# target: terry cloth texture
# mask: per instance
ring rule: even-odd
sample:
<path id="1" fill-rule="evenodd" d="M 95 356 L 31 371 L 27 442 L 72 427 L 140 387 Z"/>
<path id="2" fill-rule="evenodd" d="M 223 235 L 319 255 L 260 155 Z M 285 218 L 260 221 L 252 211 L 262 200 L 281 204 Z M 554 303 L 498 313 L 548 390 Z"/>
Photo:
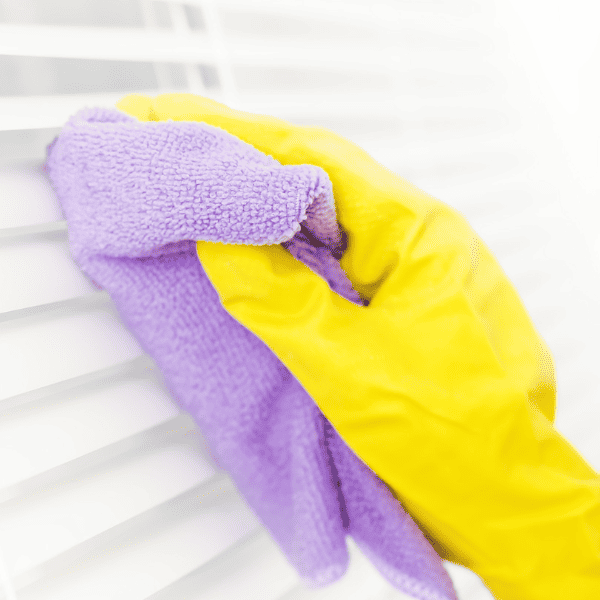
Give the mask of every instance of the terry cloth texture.
<path id="1" fill-rule="evenodd" d="M 175 400 L 194 417 L 220 467 L 227 469 L 236 485 L 306 583 L 315 586 L 327 585 L 342 576 L 349 564 L 345 537 L 350 534 L 376 567 L 396 587 L 419 600 L 457 600 L 453 587 L 441 560 L 417 526 L 381 480 L 345 444 L 301 385 L 265 344 L 224 310 L 196 255 L 195 240 L 243 244 L 280 244 L 329 282 L 330 287 L 351 302 L 363 303 L 338 264 L 344 248 L 343 234 L 337 224 L 331 183 L 324 169 L 309 165 L 286 166 L 219 128 L 196 122 L 140 122 L 114 109 L 86 109 L 73 116 L 49 147 L 46 169 L 67 220 L 71 253 L 84 272 L 111 296 L 124 322 L 157 364 Z"/>

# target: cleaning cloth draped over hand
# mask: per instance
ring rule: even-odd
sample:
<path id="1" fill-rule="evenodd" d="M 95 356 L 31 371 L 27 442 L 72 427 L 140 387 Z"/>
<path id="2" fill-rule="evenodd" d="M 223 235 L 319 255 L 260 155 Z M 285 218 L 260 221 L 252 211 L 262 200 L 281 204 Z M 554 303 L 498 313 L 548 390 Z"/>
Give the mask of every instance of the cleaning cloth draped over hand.
<path id="1" fill-rule="evenodd" d="M 298 381 L 265 343 L 225 311 L 196 254 L 196 240 L 229 244 L 281 245 L 330 284 L 331 288 L 356 306 L 365 306 L 338 263 L 344 249 L 343 232 L 338 228 L 330 179 L 322 168 L 309 165 L 283 165 L 227 132 L 203 123 L 179 122 L 143 123 L 114 109 L 86 109 L 72 117 L 49 148 L 46 169 L 66 215 L 71 250 L 80 267 L 112 297 L 125 323 L 155 360 L 176 400 L 195 418 L 219 464 L 229 471 L 237 486 L 303 578 L 310 584 L 323 585 L 338 579 L 349 565 L 345 537 L 350 534 L 383 575 L 401 590 L 421 600 L 456 600 L 454 589 L 438 555 L 384 483 L 348 447 Z"/>
<path id="2" fill-rule="evenodd" d="M 314 127 L 300 127 L 275 118 L 237 111 L 206 98 L 185 94 L 166 94 L 153 99 L 130 95 L 117 106 L 142 120 L 202 121 L 222 128 L 286 165 L 312 164 L 323 168 L 331 179 L 338 221 L 347 234 L 348 246 L 339 263 L 354 287 L 369 303 L 361 307 L 333 293 L 322 279 L 278 245 L 255 246 L 197 242 L 197 253 L 226 310 L 270 347 L 306 389 L 343 440 L 391 488 L 443 557 L 474 570 L 498 600 L 588 600 L 600 598 L 600 477 L 553 426 L 556 387 L 551 352 L 537 332 L 517 292 L 493 256 L 462 215 L 385 168 L 357 146 L 330 131 Z"/>

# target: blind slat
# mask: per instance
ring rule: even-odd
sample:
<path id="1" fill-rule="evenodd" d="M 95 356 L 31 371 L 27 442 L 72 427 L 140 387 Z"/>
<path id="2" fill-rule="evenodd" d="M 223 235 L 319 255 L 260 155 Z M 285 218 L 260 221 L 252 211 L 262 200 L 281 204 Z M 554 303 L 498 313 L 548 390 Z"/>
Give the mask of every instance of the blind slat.
<path id="1" fill-rule="evenodd" d="M 366 23 L 379 29 L 383 24 L 395 23 L 414 24 L 433 28 L 447 33 L 453 26 L 460 27 L 473 35 L 473 28 L 468 26 L 474 21 L 480 20 L 483 6 L 477 5 L 478 11 L 468 10 L 476 7 L 475 3 L 470 0 L 458 1 L 435 1 L 419 0 L 418 2 L 397 0 L 393 2 L 385 2 L 369 1 L 368 3 L 349 0 L 326 1 L 318 0 L 287 0 L 283 2 L 276 0 L 218 0 L 217 4 L 221 12 L 229 11 L 237 13 L 252 11 L 259 13 L 281 14 L 292 17 L 301 18 L 318 16 L 324 20 L 330 20 L 340 24 L 355 23 Z M 186 0 L 189 4 L 202 6 L 204 0 Z"/>
<path id="2" fill-rule="evenodd" d="M 176 599 L 195 600 L 232 600 L 277 600 L 301 583 L 298 575 L 285 556 L 266 531 L 262 528 L 257 534 L 251 536 L 243 543 L 231 548 L 224 554 L 150 597 L 146 600 L 172 600 Z"/>
<path id="3" fill-rule="evenodd" d="M 1 475 L 0 488 L 11 486 L 64 464 L 170 421 L 181 413 L 171 399 L 156 382 L 146 379 L 137 379 L 117 382 L 85 393 L 63 393 L 53 397 L 47 403 L 35 403 L 2 418 L 0 422 L 0 463 L 4 465 Z"/>
<path id="4" fill-rule="evenodd" d="M 0 362 L 3 366 L 3 373 L 0 385 L 0 400 L 35 389 L 130 360 L 142 354 L 142 350 L 131 334 L 123 327 L 114 309 L 104 308 L 94 309 L 74 314 L 68 308 L 47 313 L 0 323 Z"/>
<path id="5" fill-rule="evenodd" d="M 0 230 L 7 228 L 27 226 L 62 220 L 63 218 L 57 199 L 44 172 L 39 164 L 6 166 L 0 169 Z M 0 98 L 0 121 L 8 124 L 12 121 L 14 114 L 12 110 L 15 106 L 4 98 Z M 39 104 L 37 108 L 43 112 L 43 107 Z"/>
<path id="6" fill-rule="evenodd" d="M 55 488 L 50 492 L 23 499 L 9 507 L 5 506 L 0 517 L 0 537 L 11 549 L 10 555 L 5 558 L 11 576 L 16 578 L 46 561 L 123 522 L 195 487 L 215 474 L 214 468 L 192 449 L 180 445 L 148 451 L 125 464 L 114 467 L 103 473 L 94 473 L 92 477 L 85 477 Z"/>
<path id="7" fill-rule="evenodd" d="M 21 96 L 0 97 L 0 130 L 16 130 L 39 129 L 53 127 L 62 127 L 70 116 L 85 107 L 101 107 L 114 108 L 115 104 L 127 93 L 111 94 L 81 94 L 38 96 Z M 158 94 L 159 91 L 142 90 L 137 93 L 149 95 Z M 46 188 L 50 187 L 46 180 Z"/>
<path id="8" fill-rule="evenodd" d="M 172 62 L 213 62 L 214 54 L 205 36 L 132 28 L 119 28 L 0 24 L 0 55 L 114 60 Z"/>
<path id="9" fill-rule="evenodd" d="M 454 98 L 422 99 L 418 97 L 395 97 L 391 89 L 385 90 L 342 92 L 327 90 L 276 92 L 266 94 L 247 90 L 241 97 L 239 104 L 233 108 L 261 114 L 268 114 L 293 121 L 318 121 L 348 119 L 389 121 L 391 125 L 398 122 L 417 123 L 425 117 L 425 110 L 429 111 L 428 115 L 429 127 L 433 134 L 435 119 L 450 121 L 450 109 L 457 109 L 454 118 L 457 126 L 465 123 L 459 121 L 463 115 L 479 122 L 496 117 L 496 121 L 510 118 L 510 112 L 502 113 L 479 94 L 458 96 Z M 48 96 L 0 97 L 0 130 L 21 130 L 57 127 L 63 126 L 67 119 L 82 108 L 95 106 L 111 108 L 126 94 L 81 94 Z M 150 97 L 163 92 L 158 90 L 142 90 L 137 92 Z M 212 92 L 206 96 L 222 102 L 220 94 Z"/>
<path id="10" fill-rule="evenodd" d="M 75 565 L 55 570 L 51 576 L 21 589 L 18 600 L 105 600 L 109 598 L 126 598 L 130 600 L 143 600 L 168 586 L 239 542 L 259 527 L 258 520 L 236 493 L 224 491 L 219 486 L 199 499 L 193 509 L 180 516 L 176 516 L 167 526 L 146 527 L 135 535 L 126 535 L 94 553 L 92 559 L 77 561 Z"/>
<path id="11" fill-rule="evenodd" d="M 205 36 L 154 30 L 91 27 L 0 24 L 0 55 L 133 61 L 200 63 L 214 63 L 217 59 L 214 48 Z M 462 37 L 444 39 L 443 52 L 421 39 L 424 35 L 402 36 L 399 31 L 394 43 L 379 43 L 377 36 L 374 40 L 356 41 L 321 38 L 307 44 L 304 40 L 295 38 L 271 38 L 259 35 L 239 34 L 227 35 L 227 54 L 233 65 L 245 65 L 290 68 L 321 68 L 352 69 L 361 66 L 389 74 L 390 60 L 397 58 L 402 60 L 415 59 L 426 63 L 453 66 L 459 57 L 464 62 L 477 62 L 492 49 L 475 54 Z M 386 63 L 380 59 L 386 55 Z"/>
<path id="12" fill-rule="evenodd" d="M 70 256 L 65 232 L 58 232 L 51 235 L 21 238 L 0 239 L 0 279 L 3 283 L 3 290 L 0 296 L 0 313 L 72 298 L 95 292 L 95 288 L 79 269 Z"/>

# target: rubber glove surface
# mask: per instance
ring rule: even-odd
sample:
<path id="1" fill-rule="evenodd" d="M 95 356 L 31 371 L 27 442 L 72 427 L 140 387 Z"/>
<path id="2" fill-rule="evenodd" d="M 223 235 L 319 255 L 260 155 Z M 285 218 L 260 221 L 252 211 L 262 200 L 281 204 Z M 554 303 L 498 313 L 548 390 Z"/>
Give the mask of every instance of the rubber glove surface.
<path id="1" fill-rule="evenodd" d="M 595 472 L 553 426 L 555 403 L 554 365 L 548 347 L 536 331 L 516 291 L 497 262 L 461 214 L 393 174 L 352 143 L 325 129 L 293 126 L 281 120 L 235 111 L 203 97 L 173 94 L 156 97 L 149 108 L 153 120 L 197 120 L 222 128 L 285 164 L 312 164 L 324 168 L 332 181 L 338 219 L 348 236 L 348 248 L 340 263 L 356 290 L 370 301 L 367 307 L 355 305 L 332 292 L 324 281 L 279 245 L 255 247 L 198 241 L 197 253 L 227 312 L 263 340 L 298 379 L 352 450 L 392 488 L 397 498 L 434 541 L 441 556 L 477 572 L 497 599 L 505 600 L 587 600 L 600 597 L 600 480 Z M 137 98 L 128 96 L 118 107 L 134 115 Z"/>

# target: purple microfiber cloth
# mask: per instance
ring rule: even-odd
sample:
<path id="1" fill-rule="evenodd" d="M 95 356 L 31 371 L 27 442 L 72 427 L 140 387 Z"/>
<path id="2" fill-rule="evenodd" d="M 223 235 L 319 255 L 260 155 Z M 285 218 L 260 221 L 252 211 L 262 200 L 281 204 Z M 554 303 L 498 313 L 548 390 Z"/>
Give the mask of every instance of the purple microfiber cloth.
<path id="1" fill-rule="evenodd" d="M 345 444 L 308 394 L 267 345 L 225 312 L 195 253 L 195 240 L 243 244 L 280 244 L 329 282 L 330 287 L 351 302 L 364 304 L 338 264 L 346 241 L 337 223 L 331 183 L 324 169 L 310 165 L 284 165 L 221 129 L 200 122 L 140 122 L 114 109 L 85 109 L 72 117 L 49 147 L 46 168 L 67 220 L 71 253 L 84 272 L 110 294 L 124 322 L 155 361 L 174 398 L 196 421 L 220 467 L 227 470 L 242 494 L 307 584 L 320 587 L 343 576 L 349 561 L 345 537 L 350 534 L 367 557 L 394 586 L 419 600 L 457 600 L 452 584 L 438 554 L 387 487 Z"/>

